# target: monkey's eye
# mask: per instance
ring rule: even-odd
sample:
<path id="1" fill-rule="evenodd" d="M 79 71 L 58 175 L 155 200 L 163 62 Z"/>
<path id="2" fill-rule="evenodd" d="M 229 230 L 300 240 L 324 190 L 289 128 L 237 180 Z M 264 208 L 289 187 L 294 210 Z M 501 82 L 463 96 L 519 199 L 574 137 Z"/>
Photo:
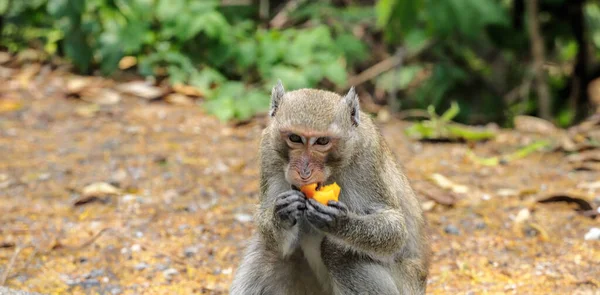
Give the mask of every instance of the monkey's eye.
<path id="1" fill-rule="evenodd" d="M 301 137 L 295 134 L 290 134 L 289 136 L 289 140 L 294 143 L 302 143 L 302 141 Z"/>
<path id="2" fill-rule="evenodd" d="M 327 145 L 330 141 L 331 140 L 327 137 L 321 137 L 317 139 L 315 143 L 319 145 Z"/>

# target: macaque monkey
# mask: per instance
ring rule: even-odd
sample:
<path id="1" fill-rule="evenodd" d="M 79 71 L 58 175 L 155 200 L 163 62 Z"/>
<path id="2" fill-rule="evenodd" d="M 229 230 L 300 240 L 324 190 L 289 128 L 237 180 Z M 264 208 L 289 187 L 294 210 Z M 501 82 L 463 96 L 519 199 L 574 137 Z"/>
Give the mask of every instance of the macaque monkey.
<path id="1" fill-rule="evenodd" d="M 260 147 L 260 202 L 255 219 L 257 231 L 250 241 L 240 266 L 236 271 L 230 291 L 231 295 L 370 294 L 425 294 L 429 263 L 429 248 L 424 218 L 419 202 L 408 181 L 372 120 L 360 110 L 358 97 L 353 86 L 345 96 L 322 90 L 307 89 L 285 92 L 280 80 L 271 93 L 270 123 L 263 132 Z M 342 188 L 338 201 L 331 201 L 324 205 L 306 197 L 298 189 L 304 185 L 314 183 L 324 185 L 336 182 Z"/>

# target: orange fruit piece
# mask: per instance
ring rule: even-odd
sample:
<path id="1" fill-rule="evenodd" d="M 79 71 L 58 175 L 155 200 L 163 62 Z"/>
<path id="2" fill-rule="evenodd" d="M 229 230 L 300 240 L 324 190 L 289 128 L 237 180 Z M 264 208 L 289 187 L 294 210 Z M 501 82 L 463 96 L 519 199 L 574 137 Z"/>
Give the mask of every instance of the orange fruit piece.
<path id="1" fill-rule="evenodd" d="M 304 193 L 307 198 L 313 198 L 314 195 L 316 191 L 317 183 L 312 183 L 314 184 L 309 184 L 301 187 L 301 192 Z"/>
<path id="2" fill-rule="evenodd" d="M 301 191 L 305 194 L 307 198 L 313 198 L 321 204 L 326 205 L 329 200 L 337 201 L 339 200 L 339 196 L 341 189 L 336 183 L 322 187 L 320 190 L 316 191 L 317 183 L 306 185 L 301 188 Z"/>

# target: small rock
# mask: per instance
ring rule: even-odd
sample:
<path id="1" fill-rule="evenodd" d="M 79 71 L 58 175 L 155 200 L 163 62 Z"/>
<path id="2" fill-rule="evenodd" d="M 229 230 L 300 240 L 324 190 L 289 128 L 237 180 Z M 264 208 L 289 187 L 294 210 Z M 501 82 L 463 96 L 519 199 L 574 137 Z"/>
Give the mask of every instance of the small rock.
<path id="1" fill-rule="evenodd" d="M 505 188 L 507 189 L 499 189 L 496 193 L 498 196 L 503 197 L 514 197 L 519 195 L 519 193 L 517 190 L 511 189 Z"/>
<path id="2" fill-rule="evenodd" d="M 141 245 L 137 244 L 135 244 L 131 246 L 131 251 L 134 252 L 138 252 L 142 250 L 142 249 Z"/>
<path id="3" fill-rule="evenodd" d="M 449 225 L 444 228 L 445 233 L 453 235 L 460 235 L 460 231 L 459 230 L 456 226 L 452 225 Z"/>
<path id="4" fill-rule="evenodd" d="M 13 182 L 9 177 L 7 174 L 4 174 L 0 173 L 0 189 L 4 189 L 9 187 Z"/>
<path id="5" fill-rule="evenodd" d="M 95 269 L 97 270 L 93 270 L 85 277 L 90 278 L 96 278 L 104 275 L 105 274 L 104 270 L 100 269 Z"/>
<path id="6" fill-rule="evenodd" d="M 173 268 L 170 268 L 163 271 L 163 277 L 164 275 L 166 279 L 171 279 L 171 278 L 179 273 L 178 270 L 177 270 Z"/>
<path id="7" fill-rule="evenodd" d="M 235 218 L 238 222 L 245 223 L 252 221 L 253 218 L 252 215 L 244 213 L 240 213 L 235 215 Z"/>
<path id="8" fill-rule="evenodd" d="M 136 200 L 137 198 L 137 196 L 136 195 L 128 194 L 121 197 L 121 201 L 124 203 L 132 202 Z"/>
<path id="9" fill-rule="evenodd" d="M 188 247 L 184 249 L 184 255 L 189 258 L 194 256 L 198 251 L 197 247 Z"/>
<path id="10" fill-rule="evenodd" d="M 115 295 L 120 294 L 122 293 L 122 289 L 119 287 L 115 287 L 117 286 L 113 287 L 110 290 L 111 294 Z"/>
<path id="11" fill-rule="evenodd" d="M 478 230 L 482 230 L 487 228 L 487 224 L 484 222 L 478 222 L 476 225 L 476 229 Z"/>
<path id="12" fill-rule="evenodd" d="M 174 189 L 169 189 L 171 190 L 167 190 L 163 195 L 163 200 L 166 202 L 164 203 L 170 204 L 176 199 L 179 197 L 179 193 Z"/>
<path id="13" fill-rule="evenodd" d="M 164 271 L 164 270 L 168 269 L 168 265 L 162 264 L 157 264 L 155 267 L 156 269 L 160 271 Z"/>
<path id="14" fill-rule="evenodd" d="M 592 228 L 585 234 L 584 239 L 587 240 L 600 240 L 600 228 L 594 228 L 596 227 Z"/>
<path id="15" fill-rule="evenodd" d="M 515 221 L 517 223 L 521 223 L 529 219 L 531 215 L 530 212 L 530 210 L 526 208 L 522 209 L 521 209 L 515 218 L 514 222 Z"/>
<path id="16" fill-rule="evenodd" d="M 84 288 L 88 288 L 95 287 L 100 285 L 100 283 L 98 279 L 87 279 L 78 284 Z"/>
<path id="17" fill-rule="evenodd" d="M 133 267 L 137 270 L 140 271 L 145 269 L 149 267 L 148 263 L 142 262 L 137 264 Z"/>
<path id="18" fill-rule="evenodd" d="M 46 181 L 46 180 L 50 179 L 51 175 L 50 173 L 42 173 L 38 175 L 38 180 L 42 181 Z"/>
<path id="19" fill-rule="evenodd" d="M 135 237 L 138 238 L 142 238 L 144 236 L 143 232 L 139 231 L 136 231 L 135 233 Z"/>
<path id="20" fill-rule="evenodd" d="M 17 276 L 16 274 L 15 280 L 16 280 L 21 283 L 25 283 L 29 278 L 27 275 L 23 274 L 18 274 Z M 0 294 L 3 294 L 1 291 Z"/>
<path id="21" fill-rule="evenodd" d="M 430 200 L 430 201 L 423 202 L 421 205 L 422 210 L 427 212 L 432 210 L 435 206 L 436 204 L 435 202 Z"/>
<path id="22" fill-rule="evenodd" d="M 78 284 L 77 280 L 73 279 L 69 276 L 65 274 L 60 274 L 59 276 L 62 281 L 69 286 L 74 286 Z"/>
<path id="23" fill-rule="evenodd" d="M 119 184 L 120 184 L 126 180 L 128 176 L 127 172 L 123 169 L 119 169 L 111 175 L 111 182 L 113 182 Z"/>
<path id="24" fill-rule="evenodd" d="M 527 237 L 534 237 L 538 235 L 539 233 L 540 232 L 536 229 L 530 226 L 527 226 L 523 231 Z"/>

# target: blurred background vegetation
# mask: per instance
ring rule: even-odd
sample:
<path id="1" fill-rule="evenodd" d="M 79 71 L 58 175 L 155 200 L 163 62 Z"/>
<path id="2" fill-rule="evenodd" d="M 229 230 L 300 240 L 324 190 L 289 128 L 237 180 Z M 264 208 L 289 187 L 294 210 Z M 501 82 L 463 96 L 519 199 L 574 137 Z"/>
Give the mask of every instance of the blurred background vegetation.
<path id="1" fill-rule="evenodd" d="M 289 1 L 260 0 L 0 0 L 0 47 L 18 55 L 32 48 L 44 53 L 48 62 L 58 59 L 67 59 L 78 73 L 117 77 L 125 73 L 139 75 L 172 85 L 191 85 L 201 94 L 203 107 L 223 120 L 246 120 L 268 108 L 270 87 L 280 78 L 288 89 L 317 87 L 344 92 L 351 85 L 357 85 L 365 110 L 378 113 L 383 107 L 405 117 L 431 106 L 442 111 L 454 103 L 461 109 L 455 120 L 471 124 L 495 122 L 508 127 L 515 116 L 524 114 L 540 116 L 562 126 L 569 126 L 593 112 L 593 106 L 599 102 L 593 83 L 600 74 L 598 59 L 600 52 L 600 4 L 596 1 L 569 0 L 369 0 Z"/>

